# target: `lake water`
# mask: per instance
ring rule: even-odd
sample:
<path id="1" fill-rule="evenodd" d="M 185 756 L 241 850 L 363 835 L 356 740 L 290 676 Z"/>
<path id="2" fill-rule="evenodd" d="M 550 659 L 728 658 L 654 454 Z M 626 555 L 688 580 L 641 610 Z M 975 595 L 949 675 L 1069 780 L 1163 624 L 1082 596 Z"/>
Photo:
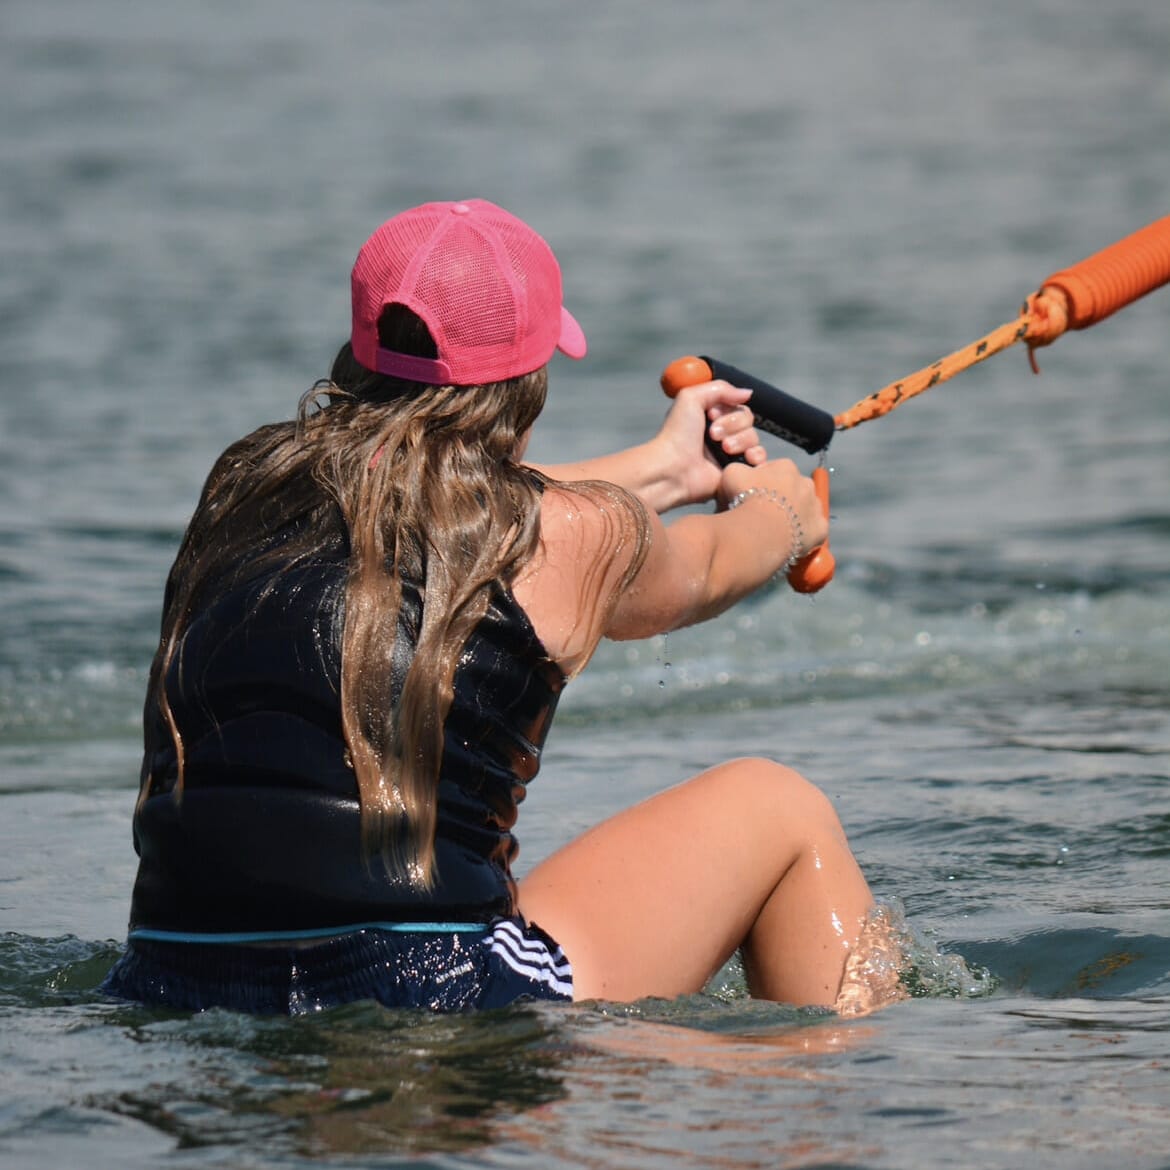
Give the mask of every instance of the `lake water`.
<path id="1" fill-rule="evenodd" d="M 430 1019 L 357 1006 L 298 1021 L 162 1014 L 105 1002 L 95 991 L 123 936 L 135 861 L 130 842 L 142 699 L 166 570 L 209 464 L 226 443 L 259 423 L 288 416 L 346 334 L 351 256 L 380 219 L 423 199 L 485 195 L 534 222 L 561 255 L 569 303 L 591 337 L 589 361 L 559 364 L 532 454 L 549 461 L 600 452 L 647 435 L 663 414 L 657 372 L 682 352 L 714 353 L 834 412 L 1008 320 L 1042 278 L 1170 211 L 1170 6 L 1138 0 L 758 4 L 461 2 L 7 0 L 0 12 L 0 336 L 7 384 L 0 398 L 0 1165 L 15 1168 L 398 1166 L 489 1167 L 1167 1167 L 1170 1155 L 1170 290 L 1041 352 L 1041 378 L 1014 349 L 832 444 L 837 579 L 814 600 L 773 588 L 707 626 L 643 644 L 607 647 L 570 691 L 521 822 L 522 868 L 600 817 L 728 755 L 759 752 L 798 766 L 832 795 L 876 893 L 904 913 L 916 960 L 913 999 L 858 1022 L 747 1000 L 734 967 L 690 1000 Z"/>

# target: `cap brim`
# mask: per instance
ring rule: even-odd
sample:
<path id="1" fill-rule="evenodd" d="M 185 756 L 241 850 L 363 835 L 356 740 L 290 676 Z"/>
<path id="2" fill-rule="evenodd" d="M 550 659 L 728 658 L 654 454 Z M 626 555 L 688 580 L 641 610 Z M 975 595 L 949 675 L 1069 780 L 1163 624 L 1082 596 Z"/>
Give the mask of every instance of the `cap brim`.
<path id="1" fill-rule="evenodd" d="M 568 357 L 578 360 L 584 357 L 587 351 L 587 344 L 585 336 L 580 326 L 573 316 L 562 305 L 561 314 L 561 332 L 557 348 Z"/>

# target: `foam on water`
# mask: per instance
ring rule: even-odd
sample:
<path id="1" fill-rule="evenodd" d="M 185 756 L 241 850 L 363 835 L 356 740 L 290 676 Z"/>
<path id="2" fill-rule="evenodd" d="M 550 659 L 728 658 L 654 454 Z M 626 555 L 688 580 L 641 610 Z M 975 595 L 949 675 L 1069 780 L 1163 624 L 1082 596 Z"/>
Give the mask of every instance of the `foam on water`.
<path id="1" fill-rule="evenodd" d="M 879 690 L 883 697 L 941 689 L 976 690 L 988 686 L 1024 686 L 1057 678 L 1095 688 L 1117 685 L 1163 693 L 1170 652 L 1170 613 L 1162 596 L 1152 591 L 1037 588 L 1035 582 L 1004 581 L 990 574 L 964 598 L 962 588 L 948 590 L 949 607 L 925 607 L 920 589 L 890 583 L 887 571 L 846 563 L 843 575 L 815 599 L 799 598 L 780 584 L 713 623 L 633 646 L 602 646 L 591 667 L 567 692 L 564 709 L 574 718 L 640 718 L 651 710 L 710 709 L 842 700 Z"/>

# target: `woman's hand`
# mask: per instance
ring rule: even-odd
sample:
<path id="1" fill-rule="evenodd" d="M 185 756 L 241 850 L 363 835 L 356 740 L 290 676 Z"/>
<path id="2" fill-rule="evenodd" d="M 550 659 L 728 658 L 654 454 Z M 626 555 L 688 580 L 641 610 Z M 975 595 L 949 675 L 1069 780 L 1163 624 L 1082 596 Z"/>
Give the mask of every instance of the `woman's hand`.
<path id="1" fill-rule="evenodd" d="M 721 487 L 723 470 L 705 445 L 708 436 L 731 458 L 742 457 L 750 467 L 763 464 L 767 457 L 754 425 L 754 419 L 746 404 L 752 392 L 735 387 L 724 381 L 714 381 L 690 386 L 679 391 L 658 434 L 649 444 L 658 451 L 662 482 L 670 484 L 670 490 L 655 511 L 664 512 L 673 507 L 704 502 L 713 498 Z"/>
<path id="2" fill-rule="evenodd" d="M 531 464 L 550 478 L 563 481 L 598 479 L 615 483 L 639 496 L 647 508 L 659 514 L 681 506 L 705 502 L 715 497 L 722 481 L 722 469 L 705 445 L 708 433 L 729 457 L 743 457 L 750 466 L 764 463 L 767 455 L 759 441 L 752 414 L 743 407 L 752 392 L 718 381 L 685 388 L 678 393 L 658 433 L 650 440 L 611 455 L 596 457 L 572 464 Z"/>
<path id="3" fill-rule="evenodd" d="M 818 497 L 812 479 L 805 475 L 790 459 L 777 459 L 752 468 L 735 462 L 723 469 L 716 499 L 719 509 L 724 510 L 739 496 L 743 495 L 742 504 L 759 501 L 761 511 L 766 504 L 771 511 L 763 511 L 762 516 L 780 522 L 781 518 L 777 513 L 788 513 L 789 526 L 795 530 L 790 557 L 799 558 L 828 540 L 829 521 Z"/>

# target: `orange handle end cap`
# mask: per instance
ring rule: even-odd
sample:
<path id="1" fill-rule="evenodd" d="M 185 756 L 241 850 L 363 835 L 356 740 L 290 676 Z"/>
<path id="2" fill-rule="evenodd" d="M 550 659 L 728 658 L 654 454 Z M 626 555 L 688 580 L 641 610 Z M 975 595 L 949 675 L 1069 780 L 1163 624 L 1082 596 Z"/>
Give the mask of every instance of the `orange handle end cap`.
<path id="1" fill-rule="evenodd" d="M 835 559 L 827 541 L 811 551 L 790 569 L 787 578 L 792 589 L 803 594 L 815 593 L 829 583 L 835 572 Z M 818 498 L 827 518 L 829 514 L 829 473 L 825 467 L 816 467 L 811 475 Z"/>
<path id="2" fill-rule="evenodd" d="M 700 357 L 689 355 L 674 360 L 664 370 L 660 378 L 661 387 L 668 397 L 674 398 L 683 388 L 712 380 L 712 372 L 708 364 Z"/>
<path id="3" fill-rule="evenodd" d="M 788 578 L 789 585 L 794 591 L 804 594 L 816 593 L 831 581 L 835 572 L 835 558 L 827 544 L 820 546 L 800 561 L 789 571 Z"/>

